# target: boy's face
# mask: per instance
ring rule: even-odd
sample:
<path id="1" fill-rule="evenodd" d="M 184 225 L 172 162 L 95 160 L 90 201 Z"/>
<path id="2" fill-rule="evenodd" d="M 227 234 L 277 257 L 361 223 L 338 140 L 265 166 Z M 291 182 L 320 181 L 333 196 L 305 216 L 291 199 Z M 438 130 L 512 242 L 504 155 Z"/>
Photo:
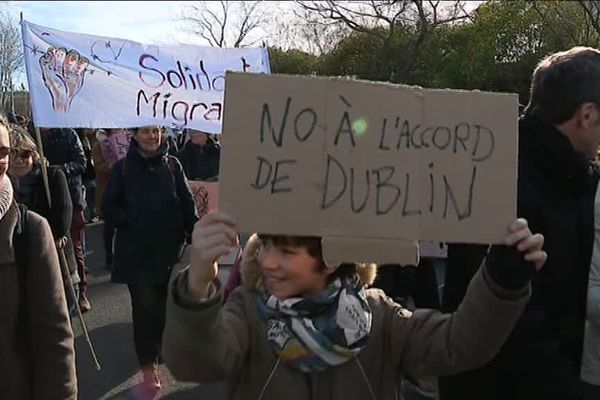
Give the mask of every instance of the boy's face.
<path id="1" fill-rule="evenodd" d="M 257 256 L 263 277 L 263 282 L 267 291 L 279 299 L 284 300 L 292 297 L 307 296 L 324 290 L 327 285 L 327 277 L 335 270 L 321 267 L 322 262 L 309 254 L 306 248 L 302 246 L 275 246 L 272 241 L 266 240 L 262 246 Z"/>

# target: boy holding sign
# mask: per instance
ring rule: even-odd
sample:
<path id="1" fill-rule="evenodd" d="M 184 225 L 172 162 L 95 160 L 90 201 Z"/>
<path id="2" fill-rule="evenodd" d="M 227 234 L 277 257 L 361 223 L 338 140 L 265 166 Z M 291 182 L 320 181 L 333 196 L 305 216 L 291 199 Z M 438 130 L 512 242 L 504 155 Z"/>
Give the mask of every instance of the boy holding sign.
<path id="1" fill-rule="evenodd" d="M 540 269 L 546 260 L 541 234 L 532 235 L 525 220 L 519 219 L 509 227 L 503 246 L 493 246 L 486 262 L 474 278 L 461 308 L 453 314 L 444 314 L 431 310 L 420 310 L 412 313 L 389 299 L 382 291 L 366 288 L 374 279 L 374 266 L 365 264 L 327 265 L 322 256 L 321 239 L 316 237 L 259 235 L 252 237 L 245 249 L 242 270 L 243 285 L 222 306 L 223 287 L 217 277 L 217 259 L 228 252 L 236 236 L 236 221 L 224 212 L 211 212 L 195 225 L 190 266 L 175 277 L 171 288 L 163 344 L 163 357 L 176 378 L 187 381 L 209 382 L 230 378 L 232 382 L 230 398 L 275 399 L 395 399 L 400 373 L 411 379 L 424 375 L 443 375 L 481 365 L 495 355 L 511 330 L 529 298 L 529 282 L 533 269 Z"/>

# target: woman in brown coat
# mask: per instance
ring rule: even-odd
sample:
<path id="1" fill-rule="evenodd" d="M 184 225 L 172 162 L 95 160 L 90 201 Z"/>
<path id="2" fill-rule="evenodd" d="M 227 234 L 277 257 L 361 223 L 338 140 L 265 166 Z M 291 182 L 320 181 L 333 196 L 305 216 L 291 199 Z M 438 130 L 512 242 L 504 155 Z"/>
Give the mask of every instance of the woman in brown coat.
<path id="1" fill-rule="evenodd" d="M 0 374 L 2 381 L 0 397 L 5 400 L 77 400 L 77 387 L 73 343 L 73 335 L 69 319 L 55 244 L 47 221 L 33 212 L 21 213 L 13 198 L 13 189 L 6 173 L 13 150 L 10 146 L 7 124 L 0 120 L 0 305 Z"/>
<path id="2" fill-rule="evenodd" d="M 415 381 L 422 376 L 448 374 L 482 365 L 494 356 L 508 335 L 528 300 L 530 275 L 544 264 L 547 255 L 542 250 L 543 236 L 531 234 L 525 220 L 517 220 L 511 226 L 505 240 L 506 246 L 493 246 L 487 261 L 472 281 L 468 294 L 460 309 L 453 314 L 443 314 L 433 310 L 420 310 L 412 313 L 387 297 L 381 290 L 365 289 L 374 280 L 374 266 L 361 264 L 326 265 L 322 257 L 320 238 L 262 235 L 254 236 L 246 246 L 242 271 L 242 284 L 222 306 L 223 287 L 217 277 L 217 259 L 228 252 L 236 237 L 235 221 L 225 213 L 214 212 L 206 215 L 195 227 L 191 255 L 191 265 L 174 278 L 167 311 L 167 322 L 163 339 L 163 358 L 174 376 L 179 380 L 205 382 L 230 379 L 230 399 L 349 400 L 388 400 L 397 399 L 399 376 Z"/>

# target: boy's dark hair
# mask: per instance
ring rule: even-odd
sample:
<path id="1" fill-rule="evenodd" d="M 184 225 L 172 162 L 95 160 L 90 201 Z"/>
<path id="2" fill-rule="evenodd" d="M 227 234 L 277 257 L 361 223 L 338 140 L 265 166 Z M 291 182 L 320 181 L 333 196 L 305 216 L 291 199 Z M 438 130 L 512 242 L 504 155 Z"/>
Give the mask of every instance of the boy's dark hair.
<path id="1" fill-rule="evenodd" d="M 301 236 L 269 235 L 267 234 L 258 234 L 259 239 L 263 242 L 271 242 L 276 246 L 305 247 L 309 255 L 319 260 L 323 261 L 322 254 L 321 237 Z M 327 280 L 328 284 L 338 278 L 342 279 L 356 274 L 359 264 L 351 263 L 342 263 L 333 274 L 329 275 Z M 321 262 L 320 269 L 323 270 L 327 268 L 324 262 Z"/>
<path id="2" fill-rule="evenodd" d="M 594 103 L 600 105 L 600 51 L 587 47 L 574 47 L 566 51 L 554 53 L 540 61 L 533 73 L 532 78 L 529 103 L 525 111 L 525 115 L 534 116 L 548 123 L 555 125 L 569 120 L 583 103 Z"/>

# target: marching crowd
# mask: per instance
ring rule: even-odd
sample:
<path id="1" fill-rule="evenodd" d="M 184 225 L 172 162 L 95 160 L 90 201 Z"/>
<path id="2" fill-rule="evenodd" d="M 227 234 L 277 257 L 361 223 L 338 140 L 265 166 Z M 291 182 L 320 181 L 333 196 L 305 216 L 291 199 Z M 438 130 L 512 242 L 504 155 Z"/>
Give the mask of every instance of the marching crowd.
<path id="1" fill-rule="evenodd" d="M 199 217 L 189 180 L 217 181 L 221 146 L 215 138 L 201 131 L 171 132 L 157 125 L 125 129 L 35 129 L 28 119 L 11 114 L 0 121 L 0 368 L 3 400 L 70 400 L 78 398 L 71 315 L 93 309 L 86 289 L 85 222 L 103 220 L 105 261 L 113 282 L 126 284 L 131 298 L 134 344 L 143 380 L 128 392 L 131 399 L 155 399 L 162 387 L 157 365 L 164 362 L 178 380 L 197 382 L 228 381 L 230 399 L 396 399 L 400 396 L 444 399 L 519 399 L 596 400 L 600 398 L 600 207 L 599 174 L 595 161 L 600 144 L 600 50 L 578 47 L 543 58 L 533 73 L 530 100 L 519 120 L 517 219 L 508 227 L 503 246 L 449 244 L 442 298 L 423 302 L 423 293 L 436 279 L 407 267 L 377 276 L 377 265 L 352 262 L 329 266 L 322 257 L 321 238 L 256 233 L 247 240 L 242 257 L 227 286 L 219 280 L 217 260 L 241 240 L 233 217 L 217 210 Z M 172 274 L 187 245 L 188 265 Z M 417 271 L 433 270 L 422 260 Z"/>

